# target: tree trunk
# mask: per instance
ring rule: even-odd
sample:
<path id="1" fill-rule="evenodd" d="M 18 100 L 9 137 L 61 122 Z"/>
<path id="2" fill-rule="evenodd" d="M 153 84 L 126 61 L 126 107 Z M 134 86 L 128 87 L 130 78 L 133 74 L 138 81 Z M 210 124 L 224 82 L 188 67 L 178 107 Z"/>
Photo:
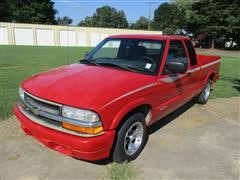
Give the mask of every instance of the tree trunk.
<path id="1" fill-rule="evenodd" d="M 233 48 L 233 46 L 234 40 L 232 38 L 230 47 Z"/>
<path id="2" fill-rule="evenodd" d="M 214 45 L 214 39 L 215 41 L 214 36 L 213 34 L 212 36 L 212 43 L 211 47 L 213 50 L 215 46 Z"/>

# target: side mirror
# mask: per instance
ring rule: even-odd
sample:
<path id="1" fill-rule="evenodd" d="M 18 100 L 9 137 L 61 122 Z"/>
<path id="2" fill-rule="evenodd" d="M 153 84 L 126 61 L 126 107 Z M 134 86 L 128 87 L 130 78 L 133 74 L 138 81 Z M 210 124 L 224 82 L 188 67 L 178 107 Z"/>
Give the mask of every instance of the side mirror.
<path id="1" fill-rule="evenodd" d="M 187 67 L 184 63 L 180 62 L 175 62 L 177 61 L 173 62 L 175 61 L 171 62 L 169 62 L 166 64 L 166 68 L 172 73 L 185 73 L 187 71 Z"/>

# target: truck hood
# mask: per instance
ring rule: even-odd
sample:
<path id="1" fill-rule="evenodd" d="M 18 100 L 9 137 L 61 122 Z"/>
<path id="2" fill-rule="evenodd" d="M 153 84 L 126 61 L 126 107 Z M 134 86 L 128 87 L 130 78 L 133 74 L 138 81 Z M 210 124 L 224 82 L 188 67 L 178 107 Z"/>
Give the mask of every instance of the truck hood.
<path id="1" fill-rule="evenodd" d="M 108 103 L 109 101 L 130 91 L 145 85 L 153 81 L 153 76 L 146 75 L 138 73 L 131 72 L 115 68 L 99 66 L 80 64 L 71 64 L 73 65 L 66 66 L 33 76 L 22 83 L 22 87 L 24 90 L 33 95 L 40 98 L 58 103 L 81 108 L 89 108 L 96 102 L 101 102 L 100 100 L 104 98 L 104 103 Z M 100 106 L 105 104 L 99 104 Z"/>

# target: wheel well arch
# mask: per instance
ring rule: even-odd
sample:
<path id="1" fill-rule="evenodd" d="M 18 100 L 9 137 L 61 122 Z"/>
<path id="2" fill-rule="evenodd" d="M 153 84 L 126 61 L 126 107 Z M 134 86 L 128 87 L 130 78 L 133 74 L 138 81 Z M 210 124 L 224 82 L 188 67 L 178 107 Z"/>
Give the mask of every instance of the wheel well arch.
<path id="1" fill-rule="evenodd" d="M 211 84 L 214 80 L 216 73 L 213 71 L 209 72 L 205 77 L 204 81 L 203 81 L 205 85 L 208 81 L 209 79 L 211 82 Z"/>
<path id="2" fill-rule="evenodd" d="M 143 113 L 145 117 L 146 117 L 148 113 L 152 108 L 153 107 L 149 104 L 145 104 L 147 103 L 143 104 L 142 104 L 135 107 L 126 113 L 125 114 L 120 120 L 115 129 L 116 131 L 112 147 L 110 152 L 110 156 L 112 157 L 114 150 L 115 149 L 118 136 L 118 133 L 117 133 L 123 124 L 129 117 L 135 113 L 139 112 Z M 148 135 L 147 138 L 148 140 Z M 146 141 L 147 143 L 147 140 Z"/>
<path id="3" fill-rule="evenodd" d="M 149 114 L 148 113 L 152 108 L 153 107 L 149 104 L 143 104 L 141 105 L 140 105 L 127 112 L 122 118 L 116 127 L 116 130 L 118 130 L 127 119 L 132 115 L 139 112 L 143 114 L 145 117 Z"/>
<path id="4" fill-rule="evenodd" d="M 214 81 L 213 80 L 215 76 L 215 73 L 214 72 L 212 73 L 208 76 L 208 80 Z"/>

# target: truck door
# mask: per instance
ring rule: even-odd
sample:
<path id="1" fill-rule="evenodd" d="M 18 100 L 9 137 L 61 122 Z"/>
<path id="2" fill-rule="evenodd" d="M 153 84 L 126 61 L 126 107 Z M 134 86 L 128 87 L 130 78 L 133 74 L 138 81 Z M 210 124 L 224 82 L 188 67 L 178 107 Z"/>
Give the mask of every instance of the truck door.
<path id="1" fill-rule="evenodd" d="M 200 69 L 200 68 L 197 62 L 197 58 L 196 55 L 195 50 L 191 41 L 192 40 L 184 40 L 187 49 L 188 59 L 189 57 L 190 66 L 188 71 L 187 74 L 189 78 L 188 87 L 189 85 L 189 91 L 193 94 L 194 96 L 197 91 L 197 87 L 199 83 L 200 73 L 199 75 Z"/>
<path id="2" fill-rule="evenodd" d="M 189 84 L 191 77 L 188 76 L 187 72 L 182 74 L 174 74 L 169 71 L 166 67 L 166 63 L 170 61 L 179 61 L 184 63 L 188 68 L 189 70 L 189 62 L 184 44 L 182 40 L 171 40 L 169 43 L 168 53 L 166 59 L 166 61 L 163 68 L 162 75 L 158 80 L 158 91 L 158 104 L 156 107 L 156 111 L 158 115 L 157 119 L 156 120 L 175 110 L 179 107 L 184 104 L 191 99 L 192 95 L 191 93 L 189 94 L 190 87 Z"/>

